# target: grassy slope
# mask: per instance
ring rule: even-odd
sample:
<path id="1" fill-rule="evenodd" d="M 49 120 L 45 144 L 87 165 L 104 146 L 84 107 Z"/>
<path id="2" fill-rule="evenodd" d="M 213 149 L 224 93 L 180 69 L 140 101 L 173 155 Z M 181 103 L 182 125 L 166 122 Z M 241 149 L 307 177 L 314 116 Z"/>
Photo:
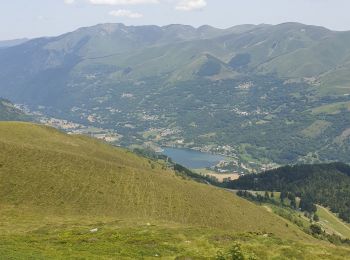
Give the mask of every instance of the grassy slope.
<path id="1" fill-rule="evenodd" d="M 175 259 L 213 259 L 218 250 L 227 251 L 236 241 L 242 245 L 243 252 L 247 255 L 254 255 L 261 259 L 345 259 L 349 255 L 350 250 L 345 248 L 332 246 L 325 243 L 315 244 L 306 244 L 301 241 L 289 240 L 283 240 L 275 236 L 261 233 L 256 234 L 242 233 L 237 233 L 209 228 L 197 228 L 174 225 L 162 225 L 156 223 L 149 226 L 144 223 L 130 223 L 106 219 L 84 219 L 68 218 L 63 219 L 53 218 L 49 224 L 43 220 L 42 224 L 30 222 L 31 230 L 21 234 L 17 233 L 5 234 L 1 231 L 0 238 L 0 259 L 50 259 L 54 258 L 63 259 Z M 88 231 L 94 228 L 98 228 L 98 232 L 94 233 Z"/>
<path id="2" fill-rule="evenodd" d="M 26 123 L 0 122 L 0 258 L 12 259 L 82 258 L 88 259 L 117 257 L 121 259 L 150 258 L 160 255 L 165 259 L 173 259 L 178 256 L 214 257 L 218 249 L 227 250 L 235 240 L 240 242 L 245 253 L 254 254 L 263 259 L 277 258 L 282 259 L 298 258 L 313 259 L 345 259 L 350 252 L 345 248 L 337 248 L 310 238 L 291 224 L 260 207 L 239 198 L 228 192 L 181 179 L 169 171 L 161 169 L 161 166 L 121 149 L 116 149 L 108 145 L 86 137 L 78 136 L 68 136 L 54 129 Z M 88 231 L 94 228 L 100 229 L 95 234 Z"/>
<path id="3" fill-rule="evenodd" d="M 318 205 L 317 208 L 317 214 L 319 215 L 320 219 L 320 223 L 330 234 L 334 233 L 341 236 L 345 238 L 349 238 L 350 240 L 350 224 L 346 223 L 341 220 L 335 215 L 327 209 L 323 207 Z"/>
<path id="4" fill-rule="evenodd" d="M 112 216 L 118 218 L 150 219 L 223 228 L 229 228 L 236 231 L 261 231 L 267 229 L 274 233 L 285 234 L 286 230 L 283 223 L 275 217 L 250 203 L 219 189 L 180 179 L 171 172 L 161 169 L 161 166 L 150 162 L 122 149 L 117 149 L 89 138 L 80 136 L 69 136 L 50 128 L 24 123 L 0 123 L 0 145 L 1 149 L 0 158 L 1 171 L 0 180 L 0 204 L 5 205 L 16 205 L 20 207 L 26 205 L 39 208 L 43 211 L 54 214 L 67 215 Z"/>

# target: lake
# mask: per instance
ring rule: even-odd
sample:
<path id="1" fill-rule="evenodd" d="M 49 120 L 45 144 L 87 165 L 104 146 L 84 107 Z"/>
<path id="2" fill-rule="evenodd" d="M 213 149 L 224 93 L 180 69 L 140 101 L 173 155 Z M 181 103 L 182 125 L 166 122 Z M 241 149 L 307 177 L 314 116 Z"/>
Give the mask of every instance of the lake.
<path id="1" fill-rule="evenodd" d="M 215 155 L 210 153 L 206 153 L 182 148 L 167 148 L 165 147 L 163 152 L 162 153 L 166 155 L 172 159 L 173 161 L 186 167 L 192 169 L 206 168 L 209 167 L 214 166 L 220 162 L 220 161 L 225 160 L 225 156 Z"/>

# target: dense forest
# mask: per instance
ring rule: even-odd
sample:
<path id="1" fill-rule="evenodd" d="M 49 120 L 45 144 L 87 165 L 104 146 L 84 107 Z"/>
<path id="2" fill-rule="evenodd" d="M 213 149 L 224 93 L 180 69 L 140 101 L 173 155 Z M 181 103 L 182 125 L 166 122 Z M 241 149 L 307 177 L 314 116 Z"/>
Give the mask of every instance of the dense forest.
<path id="1" fill-rule="evenodd" d="M 315 203 L 328 207 L 334 212 L 339 214 L 340 218 L 350 223 L 350 166 L 342 163 L 331 163 L 329 164 L 303 165 L 287 166 L 257 174 L 243 176 L 239 179 L 226 184 L 226 188 L 245 190 L 255 190 L 278 191 L 284 193 L 290 192 L 301 198 L 305 202 L 306 206 Z"/>

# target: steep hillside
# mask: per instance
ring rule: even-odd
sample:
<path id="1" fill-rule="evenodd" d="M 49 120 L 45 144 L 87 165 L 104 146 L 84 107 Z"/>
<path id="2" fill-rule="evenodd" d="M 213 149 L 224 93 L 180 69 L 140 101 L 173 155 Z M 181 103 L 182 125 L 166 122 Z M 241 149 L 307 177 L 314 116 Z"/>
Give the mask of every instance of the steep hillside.
<path id="1" fill-rule="evenodd" d="M 184 180 L 176 176 L 170 171 L 162 169 L 160 165 L 150 162 L 122 149 L 117 149 L 89 138 L 81 136 L 69 136 L 50 128 L 24 123 L 0 123 L 1 168 L 0 183 L 0 201 L 2 205 L 30 206 L 44 212 L 54 213 L 59 215 L 74 214 L 101 216 L 111 216 L 124 219 L 149 219 L 195 225 L 228 228 L 238 231 L 256 231 L 264 229 L 279 232 L 284 232 L 284 224 L 275 217 L 261 209 L 227 192 L 211 187 Z"/>
<path id="2" fill-rule="evenodd" d="M 264 208 L 239 198 L 232 193 L 209 186 L 182 179 L 159 163 L 139 157 L 132 153 L 83 136 L 70 136 L 51 128 L 27 123 L 7 122 L 0 122 L 0 258 L 9 259 L 58 259 L 67 258 L 108 259 L 112 258 L 123 259 L 156 259 L 160 257 L 165 259 L 184 258 L 212 258 L 221 252 L 229 254 L 231 248 L 235 247 L 247 257 L 256 256 L 266 258 L 297 258 L 304 257 L 312 259 L 346 259 L 350 249 L 343 247 L 335 247 L 312 238 L 301 231 L 294 224 L 274 215 Z"/>

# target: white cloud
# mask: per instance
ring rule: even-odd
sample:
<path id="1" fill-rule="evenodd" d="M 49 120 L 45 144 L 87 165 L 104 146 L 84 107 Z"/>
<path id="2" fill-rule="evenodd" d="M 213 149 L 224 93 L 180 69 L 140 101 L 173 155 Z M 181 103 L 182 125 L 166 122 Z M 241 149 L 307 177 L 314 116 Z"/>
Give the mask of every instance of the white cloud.
<path id="1" fill-rule="evenodd" d="M 66 4 L 70 4 L 68 5 L 73 4 L 75 3 L 75 0 L 64 0 L 65 5 Z"/>
<path id="2" fill-rule="evenodd" d="M 96 5 L 130 5 L 147 4 L 155 4 L 159 3 L 159 0 L 89 0 L 90 3 Z"/>
<path id="3" fill-rule="evenodd" d="M 143 16 L 142 14 L 135 12 L 130 11 L 130 10 L 121 9 L 119 10 L 114 10 L 109 12 L 109 16 L 110 15 L 117 17 L 119 17 L 134 18 L 132 19 L 138 18 L 142 18 Z"/>
<path id="4" fill-rule="evenodd" d="M 175 8 L 176 10 L 185 11 L 191 11 L 201 9 L 207 6 L 207 4 L 205 0 L 181 0 Z"/>

